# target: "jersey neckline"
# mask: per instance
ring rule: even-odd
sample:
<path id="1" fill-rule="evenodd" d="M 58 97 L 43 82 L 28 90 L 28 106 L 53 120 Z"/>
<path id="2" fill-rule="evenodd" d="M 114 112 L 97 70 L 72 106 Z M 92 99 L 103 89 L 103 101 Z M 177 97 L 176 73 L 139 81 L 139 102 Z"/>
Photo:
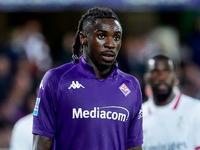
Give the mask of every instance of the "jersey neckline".
<path id="1" fill-rule="evenodd" d="M 81 68 L 79 69 L 83 69 L 82 72 L 85 72 L 88 77 L 96 78 L 97 79 L 101 81 L 102 81 L 109 78 L 116 78 L 117 74 L 117 70 L 118 68 L 115 64 L 115 68 L 113 72 L 111 72 L 111 74 L 106 78 L 102 79 L 98 79 L 95 74 L 93 66 L 89 65 L 84 59 L 83 56 L 80 56 L 79 60 L 80 66 Z"/>
<path id="2" fill-rule="evenodd" d="M 157 110 L 164 109 L 170 109 L 175 110 L 177 108 L 181 98 L 182 93 L 180 91 L 176 91 L 175 94 L 175 96 L 172 101 L 168 104 L 164 106 L 157 106 L 154 102 L 151 96 L 150 100 L 149 98 L 149 102 L 148 113 L 150 114 Z"/>

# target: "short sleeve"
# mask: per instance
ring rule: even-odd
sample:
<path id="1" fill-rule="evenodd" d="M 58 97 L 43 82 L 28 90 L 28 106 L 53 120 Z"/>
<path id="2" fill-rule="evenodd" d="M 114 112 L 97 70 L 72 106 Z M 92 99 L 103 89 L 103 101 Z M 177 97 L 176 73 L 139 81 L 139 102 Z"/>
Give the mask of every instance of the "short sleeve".
<path id="1" fill-rule="evenodd" d="M 55 136 L 56 132 L 56 92 L 57 86 L 58 80 L 57 82 L 56 75 L 52 72 L 54 71 L 48 71 L 44 76 L 40 84 L 38 95 L 36 101 L 35 107 L 33 113 L 33 128 L 32 133 L 42 135 L 47 137 L 52 138 Z"/>
<path id="2" fill-rule="evenodd" d="M 140 86 L 138 86 L 137 93 L 137 102 L 135 107 L 134 105 L 134 109 L 136 110 L 135 116 L 134 116 L 130 126 L 129 129 L 128 138 L 128 142 L 127 147 L 133 147 L 138 146 L 143 144 L 143 130 L 142 126 L 143 122 L 142 105 L 142 98 Z"/>

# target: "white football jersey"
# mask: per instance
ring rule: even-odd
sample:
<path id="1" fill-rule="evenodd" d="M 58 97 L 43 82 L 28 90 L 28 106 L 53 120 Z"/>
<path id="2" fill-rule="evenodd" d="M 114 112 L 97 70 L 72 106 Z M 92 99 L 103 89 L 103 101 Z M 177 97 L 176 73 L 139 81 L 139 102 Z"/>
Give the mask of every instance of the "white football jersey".
<path id="1" fill-rule="evenodd" d="M 31 113 L 17 121 L 13 128 L 12 133 L 10 144 L 9 150 L 31 150 L 32 148 L 33 137 L 32 130 L 33 118 L 33 114 Z"/>
<path id="2" fill-rule="evenodd" d="M 143 119 L 144 139 L 143 150 L 200 150 L 200 100 L 198 100 L 180 93 L 179 91 L 176 95 L 172 102 L 165 106 L 156 106 L 151 97 L 147 102 L 143 103 Z"/>

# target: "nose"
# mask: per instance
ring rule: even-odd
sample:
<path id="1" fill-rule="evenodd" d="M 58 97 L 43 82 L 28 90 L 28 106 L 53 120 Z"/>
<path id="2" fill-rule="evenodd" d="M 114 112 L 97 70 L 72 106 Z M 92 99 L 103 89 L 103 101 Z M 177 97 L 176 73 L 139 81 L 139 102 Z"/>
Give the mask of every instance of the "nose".
<path id="1" fill-rule="evenodd" d="M 158 74 L 158 79 L 161 80 L 166 80 L 167 76 L 165 72 L 161 71 L 159 71 Z"/>
<path id="2" fill-rule="evenodd" d="M 106 42 L 105 43 L 105 48 L 114 49 L 115 47 L 115 42 L 113 38 L 107 38 Z"/>

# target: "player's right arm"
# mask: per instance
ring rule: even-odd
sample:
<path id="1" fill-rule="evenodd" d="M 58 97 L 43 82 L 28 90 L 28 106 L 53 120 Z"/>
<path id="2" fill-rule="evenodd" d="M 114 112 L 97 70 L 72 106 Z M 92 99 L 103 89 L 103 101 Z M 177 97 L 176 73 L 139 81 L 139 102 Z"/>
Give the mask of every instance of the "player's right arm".
<path id="1" fill-rule="evenodd" d="M 52 145 L 53 141 L 52 139 L 45 136 L 34 134 L 33 135 L 33 145 L 32 150 L 51 150 Z"/>
<path id="2" fill-rule="evenodd" d="M 54 70 L 49 70 L 44 76 L 40 84 L 38 95 L 36 101 L 35 107 L 33 113 L 33 126 L 32 131 L 33 135 L 32 150 L 51 150 L 52 145 L 54 145 L 53 142 L 56 132 L 56 108 L 57 100 L 56 96 L 57 82 L 58 84 L 56 73 Z"/>

